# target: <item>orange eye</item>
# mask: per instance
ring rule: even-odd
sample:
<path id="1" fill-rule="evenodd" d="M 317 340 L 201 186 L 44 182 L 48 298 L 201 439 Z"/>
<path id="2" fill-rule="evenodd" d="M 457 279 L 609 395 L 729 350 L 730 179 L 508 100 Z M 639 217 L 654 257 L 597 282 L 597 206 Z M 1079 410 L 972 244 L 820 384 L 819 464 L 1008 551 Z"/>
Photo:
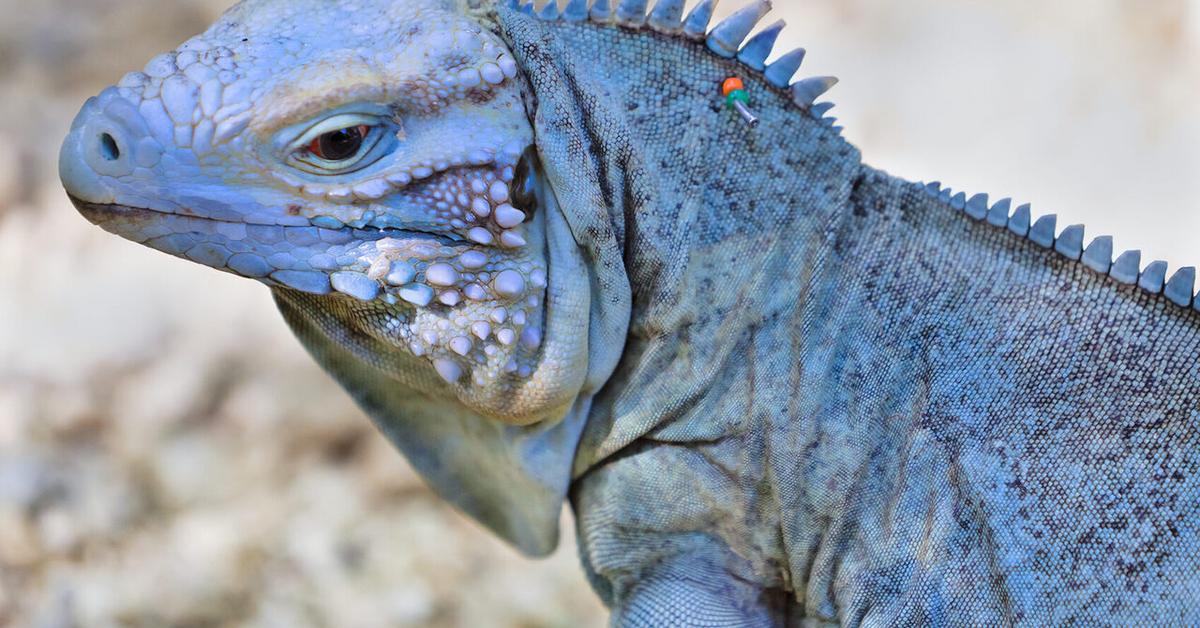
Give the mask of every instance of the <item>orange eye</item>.
<path id="1" fill-rule="evenodd" d="M 370 130 L 368 125 L 359 125 L 352 127 L 348 127 L 324 134 L 314 139 L 307 147 L 308 151 L 319 158 L 329 161 L 343 161 L 352 157 L 357 154 Z"/>

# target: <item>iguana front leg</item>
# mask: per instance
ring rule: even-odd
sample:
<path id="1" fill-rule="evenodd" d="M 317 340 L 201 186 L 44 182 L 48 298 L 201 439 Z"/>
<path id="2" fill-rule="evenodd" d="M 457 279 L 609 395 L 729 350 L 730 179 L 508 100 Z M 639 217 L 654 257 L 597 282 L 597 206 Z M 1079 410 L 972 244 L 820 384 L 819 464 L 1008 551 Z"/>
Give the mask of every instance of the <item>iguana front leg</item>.
<path id="1" fill-rule="evenodd" d="M 643 573 L 629 591 L 623 591 L 613 598 L 612 625 L 633 628 L 655 628 L 663 626 L 729 628 L 769 628 L 786 625 L 787 595 L 781 591 L 770 593 L 753 584 L 731 577 L 728 572 L 700 558 L 688 557 Z"/>
<path id="2" fill-rule="evenodd" d="M 613 609 L 612 626 L 650 627 L 667 626 L 765 627 L 785 625 L 790 611 L 795 611 L 781 565 L 762 558 L 777 551 L 778 537 L 769 530 L 778 520 L 769 503 L 745 489 L 764 468 L 743 463 L 745 447 L 756 439 L 751 436 L 696 447 L 664 443 L 648 445 L 603 465 L 580 480 L 572 495 L 584 563 L 604 601 Z M 774 579 L 763 580 L 764 573 L 775 573 Z M 730 465 L 739 467 L 739 473 L 731 472 Z"/>

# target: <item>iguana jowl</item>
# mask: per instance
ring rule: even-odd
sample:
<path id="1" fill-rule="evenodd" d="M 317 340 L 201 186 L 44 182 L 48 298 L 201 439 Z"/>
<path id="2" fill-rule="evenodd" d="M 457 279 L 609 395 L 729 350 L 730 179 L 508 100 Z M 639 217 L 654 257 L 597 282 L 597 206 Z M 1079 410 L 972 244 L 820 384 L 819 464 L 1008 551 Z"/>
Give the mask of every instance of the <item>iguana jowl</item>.
<path id="1" fill-rule="evenodd" d="M 1200 620 L 1200 318 L 1191 267 L 1167 277 L 1164 263 L 1142 265 L 1137 251 L 1113 257 L 1111 238 L 1085 241 L 1082 226 L 1057 231 L 1053 216 L 1034 220 L 1028 207 L 901 181 L 865 166 L 815 100 L 833 83 L 820 77 L 791 83 L 804 52 L 788 53 L 767 64 L 781 24 L 750 34 L 769 6 L 755 3 L 710 30 L 712 0 L 684 15 L 681 1 L 571 2 L 564 9 L 446 0 L 247 0 L 195 38 L 86 103 L 62 149 L 63 183 L 85 217 L 124 238 L 267 283 L 295 333 L 444 497 L 531 555 L 554 549 L 558 511 L 568 494 L 576 514 L 585 569 L 619 625 L 913 624 L 1194 623 Z M 730 75 L 743 77 L 761 123 L 753 129 L 723 105 L 719 84 Z"/>

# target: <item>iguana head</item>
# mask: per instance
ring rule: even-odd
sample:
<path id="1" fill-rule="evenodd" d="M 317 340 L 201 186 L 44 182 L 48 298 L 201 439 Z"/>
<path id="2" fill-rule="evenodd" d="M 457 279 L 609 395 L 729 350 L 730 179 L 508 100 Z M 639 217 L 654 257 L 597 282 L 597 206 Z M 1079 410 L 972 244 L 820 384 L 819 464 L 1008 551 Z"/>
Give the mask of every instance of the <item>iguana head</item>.
<path id="1" fill-rule="evenodd" d="M 579 291 L 588 289 L 563 274 L 552 277 L 542 203 L 545 192 L 516 62 L 501 42 L 453 0 L 322 2 L 251 0 L 232 8 L 213 27 L 86 102 L 61 150 L 60 175 L 79 212 L 104 229 L 159 250 L 287 290 L 299 291 L 354 311 L 363 324 L 357 330 L 395 347 L 402 380 L 424 393 L 453 395 L 480 414 L 512 423 L 530 424 L 572 402 L 586 371 L 586 335 L 564 333 L 547 340 L 546 327 L 579 318 Z"/>

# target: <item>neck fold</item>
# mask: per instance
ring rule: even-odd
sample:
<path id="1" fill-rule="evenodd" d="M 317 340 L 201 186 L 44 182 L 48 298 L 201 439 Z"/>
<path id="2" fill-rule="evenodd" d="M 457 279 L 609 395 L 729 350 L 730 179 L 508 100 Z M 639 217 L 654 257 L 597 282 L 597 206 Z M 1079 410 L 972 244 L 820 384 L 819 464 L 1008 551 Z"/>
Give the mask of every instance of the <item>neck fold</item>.
<path id="1" fill-rule="evenodd" d="M 685 410 L 715 388 L 733 363 L 745 362 L 749 339 L 764 328 L 799 316 L 861 169 L 860 154 L 820 120 L 795 107 L 788 92 L 777 89 L 733 61 L 715 56 L 702 43 L 645 29 L 537 19 L 499 6 L 496 25 L 526 72 L 534 97 L 535 133 L 549 179 L 576 240 L 595 271 L 596 302 L 629 304 L 628 335 L 616 374 L 597 398 L 574 470 L 577 475 L 659 426 L 692 421 Z M 724 105 L 720 84 L 729 76 L 741 76 L 761 122 L 754 128 Z"/>

